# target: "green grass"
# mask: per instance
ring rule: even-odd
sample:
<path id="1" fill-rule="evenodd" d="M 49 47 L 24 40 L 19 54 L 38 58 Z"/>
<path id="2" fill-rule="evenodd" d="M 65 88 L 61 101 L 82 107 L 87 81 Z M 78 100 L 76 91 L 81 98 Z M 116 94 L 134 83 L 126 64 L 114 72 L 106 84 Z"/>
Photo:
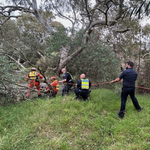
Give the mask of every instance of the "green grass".
<path id="1" fill-rule="evenodd" d="M 114 91 L 103 89 L 98 89 L 96 90 L 92 90 L 91 95 L 91 99 L 89 102 L 79 101 L 74 101 L 74 94 L 67 97 L 56 96 L 58 97 L 51 99 L 45 98 L 35 99 L 13 105 L 11 104 L 7 106 L 0 107 L 0 150 L 150 150 L 150 101 L 148 96 L 144 96 L 136 95 L 140 105 L 144 110 L 138 113 L 133 106 L 132 102 L 129 97 L 126 106 L 126 113 L 124 119 L 119 119 L 116 115 L 120 108 L 120 96 L 112 92 Z"/>

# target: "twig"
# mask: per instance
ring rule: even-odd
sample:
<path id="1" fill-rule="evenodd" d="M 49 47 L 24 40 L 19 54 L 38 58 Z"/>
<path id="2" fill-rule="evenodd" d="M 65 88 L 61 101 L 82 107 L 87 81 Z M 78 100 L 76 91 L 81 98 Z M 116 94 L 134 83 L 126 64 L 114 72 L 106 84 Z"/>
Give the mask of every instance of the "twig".
<path id="1" fill-rule="evenodd" d="M 41 73 L 44 78 L 44 81 L 50 89 L 51 90 L 53 91 L 53 87 L 49 84 L 48 83 L 44 73 L 45 72 L 41 70 L 39 66 L 38 67 L 39 72 L 40 70 L 40 75 Z"/>
<path id="2" fill-rule="evenodd" d="M 114 145 L 115 144 L 115 140 L 112 133 L 109 133 L 111 136 L 113 140 Z"/>

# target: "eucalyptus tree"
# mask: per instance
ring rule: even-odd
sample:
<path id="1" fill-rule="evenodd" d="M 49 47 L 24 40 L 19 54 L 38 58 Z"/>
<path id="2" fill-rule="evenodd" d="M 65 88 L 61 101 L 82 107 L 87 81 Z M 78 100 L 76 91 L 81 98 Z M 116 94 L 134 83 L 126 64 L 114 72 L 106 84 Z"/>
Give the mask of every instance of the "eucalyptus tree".
<path id="1" fill-rule="evenodd" d="M 30 26 L 32 23 L 32 26 L 36 25 L 36 24 L 32 22 L 28 23 L 27 22 L 25 27 L 25 24 L 23 27 L 23 18 L 22 20 L 22 24 L 20 23 L 19 25 L 19 22 L 21 22 L 20 18 L 18 21 L 18 25 L 14 20 L 10 20 L 5 24 L 6 25 L 1 27 L 1 34 L 2 36 L 0 38 L 1 48 L 2 48 L 0 52 L 1 54 L 2 55 L 8 57 L 11 61 L 15 62 L 18 66 L 18 68 L 26 69 L 27 65 L 25 64 L 31 64 L 29 65 L 35 64 L 38 59 L 39 57 L 40 59 L 41 52 L 43 48 L 43 47 L 42 43 L 40 43 L 42 39 L 38 38 L 42 33 L 43 32 L 38 29 L 36 31 Z M 28 16 L 26 16 L 26 21 L 28 21 L 29 20 Z M 28 26 L 28 30 L 26 27 L 26 26 Z M 34 30 L 34 34 L 33 32 Z"/>
<path id="2" fill-rule="evenodd" d="M 70 49 L 70 46 L 66 45 L 64 45 L 61 49 L 60 63 L 59 64 L 54 70 L 58 75 L 59 73 L 61 68 L 65 66 L 71 59 L 75 57 L 87 47 L 84 45 L 88 45 L 89 37 L 91 33 L 95 27 L 101 25 L 112 26 L 117 23 L 117 19 L 118 20 L 122 17 L 123 11 L 123 2 L 122 0 L 118 1 L 113 1 L 109 0 L 105 1 L 96 1 L 95 5 L 93 6 L 92 7 L 91 1 L 84 0 L 76 1 L 77 0 L 71 1 L 66 1 L 58 0 L 56 1 L 44 1 L 44 5 L 45 5 L 44 9 L 55 12 L 57 16 L 64 18 L 68 20 L 72 23 L 72 26 L 73 30 L 70 37 L 72 38 L 76 37 L 76 33 L 74 31 L 75 28 L 82 30 L 83 30 L 83 38 L 81 39 L 84 44 L 78 46 L 76 51 L 75 51 L 71 54 L 69 53 Z M 54 33 L 53 29 L 41 16 L 37 6 L 37 1 L 35 0 L 29 1 L 31 0 L 13 0 L 8 2 L 12 2 L 12 5 L 5 6 L 1 6 L 1 15 L 5 16 L 6 20 L 0 23 L 3 24 L 10 18 L 13 17 L 12 12 L 16 11 L 27 12 L 32 13 L 42 24 L 47 30 L 50 34 Z M 112 21 L 112 15 L 109 17 L 111 13 L 112 9 L 116 8 L 116 10 Z M 16 17 L 20 17 L 20 13 L 19 15 L 16 15 Z M 80 28 L 77 26 L 81 26 Z"/>
<path id="3" fill-rule="evenodd" d="M 106 44 L 109 44 L 112 48 L 113 46 L 113 51 L 117 54 L 119 59 L 120 59 L 123 65 L 126 60 L 130 60 L 134 62 L 135 63 L 135 67 L 139 73 L 140 67 L 141 69 L 141 64 L 144 59 L 145 56 L 149 55 L 149 50 L 148 46 L 149 40 L 149 35 L 148 26 L 150 25 L 142 26 L 138 20 L 139 19 L 135 19 L 125 18 L 119 26 L 123 29 L 126 28 L 128 29 L 128 32 L 126 32 L 123 34 L 117 33 L 115 32 L 110 28 L 107 29 L 107 33 L 106 31 L 105 34 L 100 35 L 100 38 L 104 37 L 104 41 L 102 41 Z"/>
<path id="4" fill-rule="evenodd" d="M 69 62 L 87 48 L 90 42 L 90 37 L 92 32 L 99 27 L 103 27 L 107 28 L 110 27 L 117 31 L 115 33 L 123 33 L 129 29 L 123 29 L 117 28 L 119 21 L 128 15 L 128 11 L 130 14 L 137 13 L 141 14 L 141 10 L 145 7 L 145 12 L 148 13 L 149 7 L 149 3 L 145 1 L 134 0 L 129 2 L 124 0 L 95 0 L 93 4 L 91 0 L 44 0 L 40 2 L 42 3 L 41 9 L 51 12 L 56 16 L 68 20 L 71 24 L 71 32 L 69 33 L 69 37 L 72 41 L 77 38 L 79 30 L 82 35 L 80 41 L 81 41 L 72 52 L 72 45 L 64 44 L 60 47 L 60 58 L 58 65 L 52 70 L 58 75 L 62 67 L 66 66 Z M 37 0 L 7 0 L 9 3 L 9 5 L 0 6 L 0 15 L 6 18 L 1 24 L 2 25 L 9 19 L 13 17 L 21 17 L 22 13 L 30 13 L 36 17 L 49 33 L 52 37 L 56 32 L 51 25 L 52 19 L 43 18 L 41 15 L 37 5 Z M 14 14 L 15 11 L 19 12 L 21 13 Z M 140 9 L 134 9 L 138 7 Z M 138 3 L 138 5 L 134 4 Z"/>
<path id="5" fill-rule="evenodd" d="M 93 47 L 100 42 L 99 36 L 102 32 L 106 33 L 108 28 L 116 34 L 124 33 L 130 30 L 127 25 L 123 29 L 121 25 L 124 18 L 138 14 L 142 15 L 144 11 L 148 16 L 149 10 L 149 2 L 144 0 L 133 0 L 129 1 L 125 0 L 94 0 L 96 1 L 88 0 L 42 0 L 41 2 L 42 6 L 38 7 L 37 0 L 6 0 L 7 3 L 3 5 L 0 4 L 0 25 L 1 31 L 5 29 L 8 36 L 4 42 L 4 37 L 6 34 L 1 37 L 1 51 L 4 55 L 5 49 L 8 52 L 5 58 L 5 62 L 13 60 L 21 66 L 24 67 L 23 62 L 31 63 L 30 60 L 34 61 L 33 57 L 29 56 L 31 54 L 31 51 L 41 56 L 44 55 L 43 49 L 46 49 L 47 54 L 54 51 L 57 57 L 55 57 L 55 65 L 52 66 L 55 73 L 59 75 L 61 68 L 65 66 L 78 56 L 83 52 L 83 57 L 85 56 L 88 57 L 85 52 L 91 52 L 92 48 L 94 49 L 94 53 L 92 53 L 90 61 L 95 56 L 97 56 L 96 54 L 97 47 Z M 58 28 L 54 28 L 52 23 L 56 17 L 61 18 L 70 22 L 70 26 L 67 30 L 59 24 Z M 18 25 L 20 28 L 18 29 L 12 19 L 9 23 L 13 25 L 13 31 L 9 26 L 9 30 L 7 31 L 8 24 L 5 24 L 12 18 L 18 19 Z M 47 48 L 42 47 L 43 41 L 45 38 L 43 34 L 49 37 L 49 47 Z M 25 13 L 30 13 L 32 16 L 30 21 L 26 19 L 22 21 L 20 17 L 23 17 Z M 40 22 L 42 26 L 35 22 L 35 18 Z M 98 51 L 98 57 L 101 52 L 102 51 Z M 94 62 L 98 62 L 98 59 L 95 59 Z M 111 61 L 106 60 L 107 65 L 107 61 L 111 64 Z M 105 40 L 104 36 L 100 38 Z M 29 61 L 27 56 L 31 57 Z M 105 60 L 102 59 L 101 64 Z M 42 15 L 44 11 L 46 14 Z M 33 41 L 30 40 L 32 37 Z M 1 32 L 2 34 L 6 32 Z M 31 21 L 33 18 L 33 22 Z M 94 63 L 90 63 L 91 65 Z M 41 30 L 38 32 L 36 31 Z"/>
<path id="6" fill-rule="evenodd" d="M 1 35 L 0 39 L 1 49 L 0 51 L 1 55 L 6 56 L 10 59 L 14 61 L 19 64 L 22 68 L 24 68 L 22 64 L 19 61 L 19 57 L 15 57 L 19 54 L 19 51 L 16 46 L 17 45 L 21 45 L 20 41 L 18 40 L 19 34 L 20 36 L 19 30 L 14 21 L 13 20 L 9 20 L 5 25 L 6 26 L 1 27 Z"/>
<path id="7" fill-rule="evenodd" d="M 141 29 L 142 35 L 143 40 L 146 41 L 144 47 L 145 51 L 146 52 L 141 55 L 142 56 L 141 59 L 141 65 L 142 63 L 141 68 L 143 69 L 141 69 L 142 71 L 140 73 L 140 77 L 141 77 L 139 81 L 139 84 L 146 87 L 150 87 L 150 75 L 149 77 L 150 71 L 150 25 L 148 24 L 143 28 Z M 146 93 L 150 92 L 147 90 L 143 90 L 143 92 L 148 92 Z"/>
<path id="8" fill-rule="evenodd" d="M 23 16 L 16 21 L 17 20 L 10 20 L 6 22 L 4 26 L 1 26 L 0 47 L 0 54 L 1 58 L 0 65 L 1 66 L 0 73 L 1 78 L 0 79 L 1 93 L 0 91 L 1 98 L 3 94 L 5 98 L 7 94 L 7 96 L 12 96 L 16 98 L 18 94 L 17 92 L 21 89 L 15 87 L 16 82 L 25 81 L 26 73 L 25 71 L 27 67 L 35 65 L 38 60 L 42 55 L 43 57 L 45 44 L 43 41 L 46 39 L 46 34 L 44 29 L 43 31 L 43 27 L 37 20 L 37 19 L 29 14 L 24 14 Z M 22 70 L 21 73 L 16 70 Z M 19 94 L 24 93 L 20 91 Z"/>
<path id="9" fill-rule="evenodd" d="M 134 15 L 138 16 L 139 19 L 144 17 L 145 16 L 149 16 L 150 12 L 150 1 L 148 0 L 129 0 L 131 1 L 127 1 L 127 2 L 130 6 L 128 10 L 127 11 L 128 14 L 129 12 L 130 16 Z"/>

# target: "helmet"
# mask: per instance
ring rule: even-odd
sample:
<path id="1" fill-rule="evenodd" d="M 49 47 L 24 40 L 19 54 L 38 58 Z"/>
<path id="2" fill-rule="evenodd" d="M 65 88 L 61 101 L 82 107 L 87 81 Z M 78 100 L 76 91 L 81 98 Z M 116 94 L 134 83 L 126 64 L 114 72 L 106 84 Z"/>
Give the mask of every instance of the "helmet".
<path id="1" fill-rule="evenodd" d="M 56 77 L 55 78 L 54 76 L 49 79 L 53 80 L 54 79 L 55 81 Z"/>
<path id="2" fill-rule="evenodd" d="M 32 67 L 34 68 L 31 68 L 31 71 L 36 71 L 36 68 Z"/>

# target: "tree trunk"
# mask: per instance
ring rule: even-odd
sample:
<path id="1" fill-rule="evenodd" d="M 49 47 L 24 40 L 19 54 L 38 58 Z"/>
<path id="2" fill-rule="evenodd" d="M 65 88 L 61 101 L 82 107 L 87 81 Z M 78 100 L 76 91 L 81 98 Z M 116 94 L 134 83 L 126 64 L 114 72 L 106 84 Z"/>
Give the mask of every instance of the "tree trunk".
<path id="1" fill-rule="evenodd" d="M 82 52 L 85 48 L 86 47 L 80 47 L 80 48 L 69 56 L 60 63 L 59 63 L 58 67 L 54 69 L 54 71 L 59 77 L 60 75 L 61 69 L 67 65 L 67 63 L 68 63 L 74 58 Z"/>
<path id="2" fill-rule="evenodd" d="M 37 5 L 37 1 L 36 0 L 32 0 L 32 9 L 33 7 L 35 17 L 40 21 L 42 25 L 46 28 L 49 33 L 53 33 L 54 31 L 53 32 L 53 28 L 50 27 L 41 16 L 38 10 Z"/>

